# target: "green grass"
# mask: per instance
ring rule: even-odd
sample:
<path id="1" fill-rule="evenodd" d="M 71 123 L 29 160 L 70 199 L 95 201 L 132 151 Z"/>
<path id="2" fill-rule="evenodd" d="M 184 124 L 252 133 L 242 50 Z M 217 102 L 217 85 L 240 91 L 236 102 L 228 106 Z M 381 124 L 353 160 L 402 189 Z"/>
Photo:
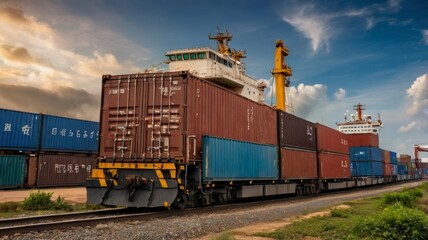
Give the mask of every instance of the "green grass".
<path id="1" fill-rule="evenodd" d="M 224 232 L 226 233 L 222 233 L 218 235 L 216 235 L 210 238 L 212 240 L 233 240 L 235 239 L 232 234 L 228 233 L 230 232 Z"/>
<path id="2" fill-rule="evenodd" d="M 330 216 L 316 217 L 299 221 L 285 227 L 269 233 L 258 233 L 257 236 L 274 238 L 275 239 L 301 239 L 307 236 L 324 239 L 406 239 L 410 236 L 414 239 L 428 239 L 428 218 L 426 214 L 428 213 L 428 185 L 426 183 L 416 188 L 403 190 L 402 192 L 390 193 L 374 198 L 360 200 L 347 203 L 345 204 L 351 207 L 347 209 L 332 209 Z"/>

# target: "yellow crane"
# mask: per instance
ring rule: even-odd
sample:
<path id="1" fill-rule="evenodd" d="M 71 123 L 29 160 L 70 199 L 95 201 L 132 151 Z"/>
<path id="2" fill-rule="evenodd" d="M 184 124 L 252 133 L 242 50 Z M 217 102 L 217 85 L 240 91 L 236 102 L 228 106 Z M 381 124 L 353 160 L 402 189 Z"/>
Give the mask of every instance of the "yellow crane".
<path id="1" fill-rule="evenodd" d="M 285 57 L 288 56 L 288 48 L 284 44 L 282 40 L 277 40 L 276 45 L 274 65 L 272 72 L 275 81 L 276 93 L 276 107 L 281 110 L 285 112 L 286 111 L 285 92 L 285 87 L 289 87 L 290 81 L 286 78 L 291 76 L 292 72 L 291 68 L 286 65 L 285 61 Z"/>

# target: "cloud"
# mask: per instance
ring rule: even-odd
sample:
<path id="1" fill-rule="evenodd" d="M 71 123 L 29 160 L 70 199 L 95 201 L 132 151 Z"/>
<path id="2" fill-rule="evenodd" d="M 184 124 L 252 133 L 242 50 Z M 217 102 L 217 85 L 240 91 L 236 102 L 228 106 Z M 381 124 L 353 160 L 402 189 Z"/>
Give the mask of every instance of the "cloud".
<path id="1" fill-rule="evenodd" d="M 427 45 L 428 45 L 428 29 L 423 30 L 421 31 L 423 38 L 424 43 Z"/>
<path id="2" fill-rule="evenodd" d="M 5 108 L 14 109 L 20 109 L 21 111 L 38 112 L 55 115 L 98 121 L 99 116 L 98 116 L 100 96 L 99 95 L 91 94 L 82 89 L 79 89 L 67 87 L 57 87 L 56 89 L 50 90 L 41 89 L 29 86 L 4 84 L 0 84 L 0 105 Z"/>
<path id="3" fill-rule="evenodd" d="M 8 59 L 12 61 L 14 61 L 26 63 L 32 62 L 33 60 L 32 56 L 31 56 L 26 48 L 13 46 L 11 45 L 3 44 L 1 45 L 0 46 L 0 56 L 4 59 Z"/>
<path id="4" fill-rule="evenodd" d="M 312 51 L 317 52 L 322 45 L 328 49 L 329 45 L 328 41 L 331 36 L 330 29 L 328 25 L 329 17 L 315 13 L 313 10 L 315 7 L 315 5 L 305 5 L 299 10 L 290 16 L 286 15 L 283 16 L 283 20 L 290 24 L 298 31 L 302 33 L 306 38 L 310 39 L 311 43 Z"/>
<path id="5" fill-rule="evenodd" d="M 341 88 L 340 88 L 335 92 L 335 96 L 337 100 L 341 100 L 346 97 L 347 92 L 346 91 L 345 89 Z"/>
<path id="6" fill-rule="evenodd" d="M 310 113 L 316 110 L 327 102 L 327 87 L 321 84 L 309 85 L 305 85 L 301 83 L 296 87 L 290 87 L 290 97 L 292 100 L 292 105 L 296 115 L 303 117 L 307 117 Z"/>
<path id="7" fill-rule="evenodd" d="M 410 87 L 406 91 L 409 102 L 409 107 L 407 111 L 407 114 L 412 117 L 413 121 L 405 126 L 400 127 L 399 132 L 408 132 L 417 130 L 422 131 L 428 131 L 428 90 L 427 92 L 428 86 L 428 74 L 424 74 L 416 79 Z"/>

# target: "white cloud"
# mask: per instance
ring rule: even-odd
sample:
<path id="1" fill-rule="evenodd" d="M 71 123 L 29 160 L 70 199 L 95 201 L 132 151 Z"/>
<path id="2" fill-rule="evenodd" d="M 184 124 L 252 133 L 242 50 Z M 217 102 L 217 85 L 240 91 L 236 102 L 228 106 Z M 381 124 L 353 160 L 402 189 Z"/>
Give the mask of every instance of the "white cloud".
<path id="1" fill-rule="evenodd" d="M 420 32 L 422 32 L 423 40 L 426 45 L 428 45 L 428 29 L 423 30 Z"/>
<path id="2" fill-rule="evenodd" d="M 407 110 L 407 114 L 412 117 L 413 121 L 405 126 L 400 127 L 399 132 L 407 132 L 419 130 L 420 131 L 428 131 L 428 74 L 424 74 L 416 79 L 410 87 L 406 91 L 409 102 L 409 106 Z"/>
<path id="3" fill-rule="evenodd" d="M 292 100 L 292 104 L 294 111 L 297 115 L 302 117 L 306 117 L 312 112 L 316 110 L 321 106 L 325 105 L 327 102 L 327 87 L 321 84 L 309 85 L 305 85 L 301 83 L 296 87 L 290 87 L 290 97 Z"/>
<path id="4" fill-rule="evenodd" d="M 341 100 L 346 97 L 347 93 L 345 89 L 341 88 L 340 88 L 335 92 L 335 96 L 337 100 Z"/>
<path id="5" fill-rule="evenodd" d="M 328 51 L 329 45 L 329 39 L 331 36 L 330 28 L 329 27 L 328 22 L 330 18 L 326 16 L 315 13 L 313 10 L 316 7 L 313 5 L 306 5 L 289 16 L 287 15 L 283 15 L 283 20 L 290 24 L 298 31 L 302 33 L 306 38 L 310 39 L 313 52 L 317 52 L 321 46 L 325 46 Z"/>

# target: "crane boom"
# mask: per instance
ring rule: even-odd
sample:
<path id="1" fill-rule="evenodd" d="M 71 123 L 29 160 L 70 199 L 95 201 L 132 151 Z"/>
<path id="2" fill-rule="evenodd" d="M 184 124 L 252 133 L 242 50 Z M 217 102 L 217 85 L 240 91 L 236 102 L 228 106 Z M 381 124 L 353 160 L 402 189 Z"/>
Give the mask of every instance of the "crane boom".
<path id="1" fill-rule="evenodd" d="M 428 152 L 428 147 L 422 147 L 416 144 L 414 145 L 415 155 L 415 160 L 416 168 L 420 169 L 419 168 L 419 164 L 420 160 L 419 156 L 419 152 Z"/>
<path id="2" fill-rule="evenodd" d="M 276 40 L 276 46 L 274 64 L 274 69 L 272 70 L 272 74 L 274 78 L 275 82 L 276 92 L 276 104 L 277 108 L 285 112 L 286 111 L 285 94 L 285 87 L 289 87 L 289 80 L 286 78 L 292 76 L 292 69 L 285 64 L 285 57 L 288 56 L 288 48 L 284 44 L 282 40 Z"/>

